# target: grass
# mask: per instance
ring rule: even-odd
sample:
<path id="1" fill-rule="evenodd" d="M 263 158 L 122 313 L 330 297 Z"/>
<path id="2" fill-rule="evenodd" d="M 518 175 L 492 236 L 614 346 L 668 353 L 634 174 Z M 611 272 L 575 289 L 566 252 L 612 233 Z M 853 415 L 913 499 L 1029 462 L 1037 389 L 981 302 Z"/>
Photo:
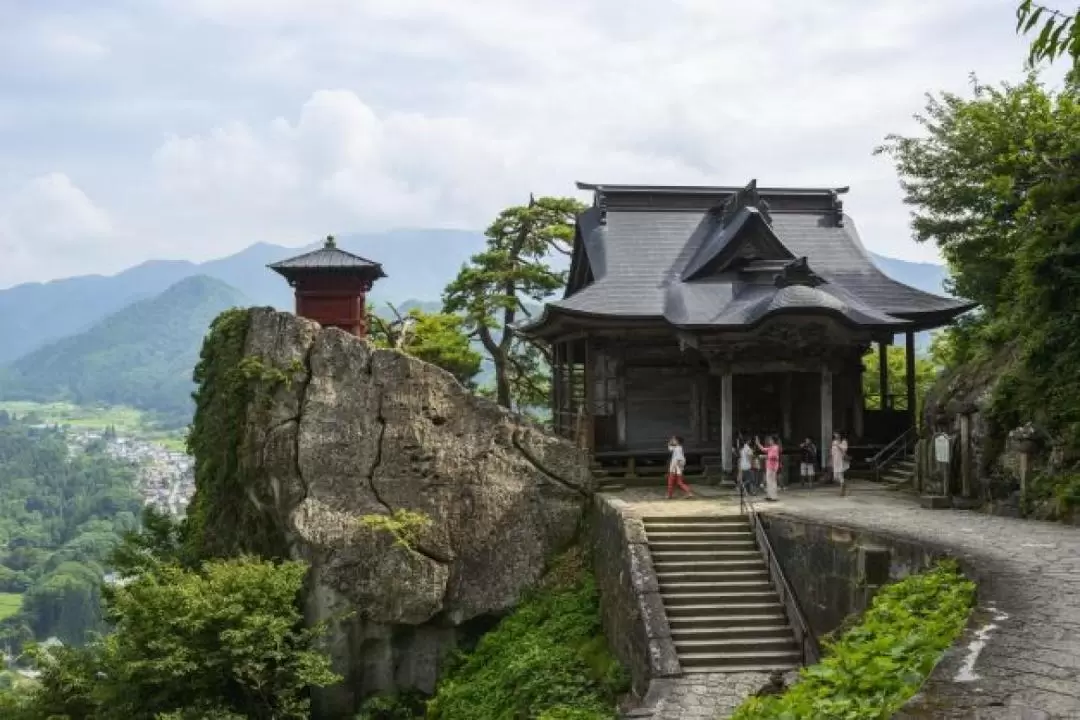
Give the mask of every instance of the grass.
<path id="1" fill-rule="evenodd" d="M 185 430 L 166 431 L 150 429 L 146 413 L 134 408 L 123 406 L 81 406 L 65 402 L 41 403 L 25 401 L 0 401 L 0 410 L 22 417 L 33 412 L 46 424 L 56 424 L 91 430 L 103 430 L 110 426 L 114 427 L 119 435 L 156 443 L 171 451 L 185 452 Z"/>
<path id="2" fill-rule="evenodd" d="M 23 599 L 22 595 L 17 593 L 0 593 L 0 621 L 8 618 L 18 613 L 21 608 Z"/>

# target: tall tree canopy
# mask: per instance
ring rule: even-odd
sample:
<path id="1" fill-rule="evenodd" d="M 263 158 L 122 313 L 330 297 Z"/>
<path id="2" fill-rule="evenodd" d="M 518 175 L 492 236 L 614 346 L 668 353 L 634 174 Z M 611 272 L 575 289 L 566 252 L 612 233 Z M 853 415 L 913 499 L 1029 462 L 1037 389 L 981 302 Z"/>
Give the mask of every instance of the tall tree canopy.
<path id="1" fill-rule="evenodd" d="M 1063 55 L 1069 55 L 1075 68 L 1080 66 L 1080 6 L 1071 14 L 1028 0 L 1022 0 L 1017 9 L 1017 31 L 1024 34 L 1035 33 L 1031 43 L 1028 61 L 1031 66 L 1045 60 L 1052 61 Z"/>
<path id="2" fill-rule="evenodd" d="M 543 197 L 502 211 L 486 232 L 486 249 L 470 259 L 444 291 L 444 312 L 463 315 L 467 331 L 477 334 L 491 359 L 495 373 L 495 398 L 501 406 L 524 408 L 544 404 L 548 394 L 546 359 L 541 350 L 514 332 L 514 326 L 530 314 L 525 302 L 542 302 L 565 285 L 567 271 L 554 268 L 550 261 L 553 254 L 569 255 L 571 248 L 575 216 L 586 206 L 572 198 Z"/>
<path id="3" fill-rule="evenodd" d="M 1080 83 L 1075 72 L 1060 92 L 1049 91 L 1032 75 L 1019 85 L 994 88 L 975 83 L 971 99 L 948 94 L 930 98 L 921 122 L 926 134 L 918 137 L 890 136 L 881 151 L 895 158 L 907 202 L 914 206 L 913 225 L 918 241 L 935 241 L 950 264 L 957 293 L 982 303 L 982 314 L 953 330 L 948 356 L 951 362 L 964 363 L 977 355 L 1008 349 L 1015 357 L 1014 365 L 1001 377 L 995 407 L 1001 423 L 1010 424 L 1034 420 L 1080 445 L 1080 387 L 1072 380 L 1080 369 L 1080 337 L 1074 332 L 1080 311 Z"/>

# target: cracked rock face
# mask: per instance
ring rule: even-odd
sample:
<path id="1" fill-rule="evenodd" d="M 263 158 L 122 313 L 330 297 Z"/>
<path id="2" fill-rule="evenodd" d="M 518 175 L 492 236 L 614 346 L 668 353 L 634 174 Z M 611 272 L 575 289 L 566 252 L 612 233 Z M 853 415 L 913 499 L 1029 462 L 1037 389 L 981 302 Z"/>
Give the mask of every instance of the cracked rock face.
<path id="1" fill-rule="evenodd" d="M 508 610 L 540 577 L 549 558 L 571 541 L 584 514 L 592 483 L 588 457 L 571 444 L 546 434 L 500 407 L 467 392 L 448 372 L 395 351 L 377 349 L 346 333 L 268 309 L 251 310 L 246 353 L 293 374 L 292 383 L 276 387 L 270 406 L 253 414 L 247 430 L 262 486 L 248 492 L 270 521 L 283 528 L 292 556 L 312 564 L 308 609 L 309 621 L 331 620 L 331 651 L 336 667 L 347 681 L 315 698 L 323 716 L 351 713 L 365 694 L 404 687 L 432 690 L 440 660 L 455 640 L 455 628 L 475 618 Z M 432 521 L 411 550 L 396 544 L 388 533 L 363 526 L 362 516 L 388 515 L 398 508 L 423 513 Z"/>

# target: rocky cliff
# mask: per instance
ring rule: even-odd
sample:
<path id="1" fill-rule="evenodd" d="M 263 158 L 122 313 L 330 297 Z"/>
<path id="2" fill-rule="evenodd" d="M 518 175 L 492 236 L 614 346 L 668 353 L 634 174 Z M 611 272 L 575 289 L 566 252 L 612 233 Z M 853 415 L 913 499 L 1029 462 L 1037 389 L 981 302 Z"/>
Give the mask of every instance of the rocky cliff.
<path id="1" fill-rule="evenodd" d="M 369 693 L 400 688 L 433 689 L 441 661 L 471 627 L 509 609 L 539 579 L 550 557 L 574 539 L 592 489 L 588 458 L 572 445 L 550 436 L 527 421 L 465 390 L 448 372 L 396 351 L 379 349 L 348 334 L 269 309 L 226 312 L 211 327 L 195 377 L 200 384 L 191 442 L 196 458 L 196 495 L 192 504 L 192 544 L 202 557 L 247 552 L 305 560 L 311 567 L 305 610 L 310 623 L 329 622 L 332 658 L 346 681 L 316 698 L 317 717 L 347 717 Z"/>

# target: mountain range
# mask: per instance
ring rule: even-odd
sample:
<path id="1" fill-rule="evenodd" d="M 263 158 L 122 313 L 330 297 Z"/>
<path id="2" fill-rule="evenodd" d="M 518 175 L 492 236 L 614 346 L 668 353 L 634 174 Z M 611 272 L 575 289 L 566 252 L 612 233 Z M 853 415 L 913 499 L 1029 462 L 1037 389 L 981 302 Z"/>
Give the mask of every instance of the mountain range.
<path id="1" fill-rule="evenodd" d="M 112 276 L 86 276 L 22 285 L 0 291 L 0 399 L 69 400 L 79 403 L 126 404 L 158 412 L 167 424 L 184 424 L 190 416 L 191 372 L 209 322 L 228 307 L 257 305 L 292 310 L 292 289 L 265 265 L 318 246 L 299 249 L 259 243 L 233 255 L 204 263 L 152 260 Z M 382 263 L 388 275 L 377 284 L 370 298 L 373 310 L 390 304 L 402 311 L 416 306 L 426 311 L 439 310 L 442 287 L 483 244 L 483 236 L 476 232 L 422 229 L 340 237 L 337 244 L 345 249 Z M 947 274 L 942 265 L 915 263 L 874 255 L 872 260 L 890 277 L 926 291 L 942 294 Z M 439 262 L 420 260 L 438 253 Z M 919 337 L 919 345 L 924 348 L 929 337 Z"/>

